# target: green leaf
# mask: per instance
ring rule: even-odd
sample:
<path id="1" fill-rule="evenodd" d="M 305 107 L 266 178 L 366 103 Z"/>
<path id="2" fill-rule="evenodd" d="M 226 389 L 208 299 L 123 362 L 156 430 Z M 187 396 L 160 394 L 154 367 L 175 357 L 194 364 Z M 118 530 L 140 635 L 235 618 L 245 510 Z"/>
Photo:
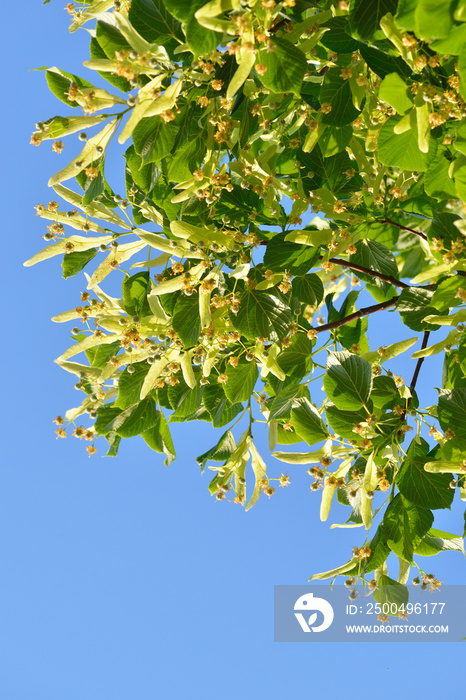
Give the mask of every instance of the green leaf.
<path id="1" fill-rule="evenodd" d="M 396 72 L 404 78 L 405 78 L 411 75 L 411 71 L 409 67 L 401 57 L 396 56 L 392 56 L 377 48 L 372 46 L 366 46 L 361 44 L 359 49 L 362 56 L 368 65 L 378 76 L 382 78 L 391 73 Z"/>
<path id="2" fill-rule="evenodd" d="M 461 299 L 454 297 L 460 288 L 466 286 L 466 281 L 460 276 L 453 276 L 442 281 L 435 290 L 430 303 L 440 312 L 443 313 L 448 312 L 449 309 L 462 303 Z"/>
<path id="3" fill-rule="evenodd" d="M 390 554 L 390 549 L 387 544 L 383 525 L 381 524 L 377 529 L 375 534 L 371 541 L 368 544 L 372 554 L 365 560 L 363 564 L 360 562 L 351 570 L 347 572 L 347 576 L 357 576 L 361 574 L 365 575 L 382 566 Z M 357 493 L 360 497 L 360 488 Z M 353 521 L 351 517 L 349 521 Z M 360 516 L 358 521 L 361 521 Z"/>
<path id="4" fill-rule="evenodd" d="M 415 21 L 416 33 L 420 38 L 427 39 L 440 39 L 448 37 L 453 25 L 453 8 L 456 3 L 451 0 L 419 0 L 415 12 Z"/>
<path id="5" fill-rule="evenodd" d="M 391 550 L 406 561 L 412 562 L 414 551 L 433 523 L 433 515 L 429 509 L 413 504 L 399 493 L 390 503 L 385 513 L 383 521 L 387 542 Z"/>
<path id="6" fill-rule="evenodd" d="M 439 327 L 423 321 L 425 317 L 433 315 L 440 315 L 436 308 L 430 305 L 433 296 L 433 292 L 428 290 L 412 287 L 407 289 L 403 289 L 397 301 L 396 308 L 399 312 L 404 324 L 414 331 L 435 330 Z"/>
<path id="7" fill-rule="evenodd" d="M 116 418 L 122 412 L 120 408 L 116 407 L 114 403 L 110 404 L 105 404 L 99 407 L 97 411 L 97 418 L 94 425 L 95 431 L 97 435 L 107 435 L 112 429 L 113 422 Z"/>
<path id="8" fill-rule="evenodd" d="M 351 192 L 363 182 L 357 173 L 353 178 L 348 178 L 346 172 L 350 169 L 357 170 L 355 161 L 350 159 L 346 150 L 325 159 L 318 144 L 309 154 L 298 150 L 296 158 L 301 167 L 301 174 L 304 190 L 314 190 L 321 187 L 329 190 L 336 196 L 341 196 L 347 193 Z"/>
<path id="9" fill-rule="evenodd" d="M 215 446 L 211 448 L 195 459 L 201 468 L 202 473 L 208 460 L 219 461 L 226 461 L 236 448 L 234 436 L 228 429 L 221 437 Z"/>
<path id="10" fill-rule="evenodd" d="M 179 296 L 175 305 L 172 320 L 173 327 L 186 348 L 194 346 L 198 340 L 201 328 L 199 313 L 199 301 L 196 293 L 191 296 Z"/>
<path id="11" fill-rule="evenodd" d="M 374 600 L 382 606 L 385 604 L 389 606 L 390 614 L 394 614 L 392 611 L 392 605 L 396 606 L 401 612 L 404 610 L 409 599 L 409 593 L 406 586 L 397 582 L 386 575 L 382 574 L 378 580 L 378 585 L 373 594 Z"/>
<path id="12" fill-rule="evenodd" d="M 385 412 L 388 408 L 392 408 L 395 404 L 400 405 L 404 405 L 404 401 L 400 396 L 398 389 L 392 377 L 386 376 L 381 376 L 373 378 L 373 386 L 371 394 L 371 399 L 375 408 Z"/>
<path id="13" fill-rule="evenodd" d="M 369 548 L 371 549 L 371 553 L 364 565 L 364 572 L 367 573 L 373 571 L 383 565 L 390 553 L 390 549 L 387 544 L 385 532 L 382 523 L 377 529 L 375 535 L 369 543 Z"/>
<path id="14" fill-rule="evenodd" d="M 320 137 L 318 142 L 324 157 L 331 157 L 343 151 L 349 144 L 353 135 L 353 131 L 351 126 L 345 126 L 341 128 L 333 127 L 328 126 L 321 137 Z"/>
<path id="15" fill-rule="evenodd" d="M 130 406 L 124 410 L 112 421 L 111 430 L 116 431 L 119 436 L 125 438 L 134 437 L 141 434 L 150 429 L 156 424 L 159 419 L 159 413 L 155 407 L 155 402 L 149 397 Z"/>
<path id="16" fill-rule="evenodd" d="M 343 151 L 349 144 L 353 135 L 353 129 L 349 126 L 345 126 L 339 130 L 337 127 L 333 127 L 328 126 L 325 130 L 321 137 L 319 139 L 319 145 L 323 155 L 327 158 Z"/>
<path id="17" fill-rule="evenodd" d="M 466 51 L 464 45 L 463 46 L 459 57 L 458 64 L 458 71 L 460 79 L 460 93 L 464 101 L 466 94 Z"/>
<path id="18" fill-rule="evenodd" d="M 451 429 L 458 438 L 466 438 L 466 388 L 456 388 L 458 389 L 441 390 L 439 394 L 438 409 L 438 416 L 440 424 L 443 430 Z"/>
<path id="19" fill-rule="evenodd" d="M 435 157 L 437 150 L 437 142 L 435 138 L 430 139 L 428 154 L 420 150 L 418 144 L 418 134 L 417 125 L 414 123 L 411 129 L 398 134 L 393 131 L 394 127 L 399 123 L 400 117 L 391 117 L 383 126 L 379 133 L 378 146 L 378 153 L 380 160 L 384 165 L 397 167 L 401 170 L 420 171 L 426 171 Z"/>
<path id="20" fill-rule="evenodd" d="M 321 279 L 317 274 L 312 273 L 299 277 L 295 277 L 292 282 L 292 291 L 294 296 L 300 301 L 306 304 L 317 307 L 321 302 L 324 296 L 324 288 Z"/>
<path id="21" fill-rule="evenodd" d="M 244 409 L 242 403 L 231 403 L 226 396 L 221 384 L 213 384 L 205 387 L 203 395 L 203 402 L 211 417 L 213 427 L 222 427 L 230 422 L 239 413 Z"/>
<path id="22" fill-rule="evenodd" d="M 84 251 L 65 254 L 62 262 L 63 276 L 66 279 L 75 275 L 83 269 L 97 254 L 97 249 L 91 248 Z"/>
<path id="23" fill-rule="evenodd" d="M 134 28 L 143 38 L 152 43 L 165 44 L 168 38 L 177 39 L 183 41 L 183 35 L 180 22 L 175 18 L 175 14 L 170 12 L 170 8 L 161 0 L 132 0 L 128 16 L 129 19 Z M 177 41 L 174 45 L 178 45 Z"/>
<path id="24" fill-rule="evenodd" d="M 457 551 L 465 554 L 464 543 L 463 537 L 439 530 L 431 528 L 424 537 L 416 548 L 415 553 L 421 556 L 432 556 L 437 554 L 442 551 Z"/>
<path id="25" fill-rule="evenodd" d="M 142 316 L 150 314 L 150 309 L 147 300 L 147 294 L 149 293 L 151 284 L 149 272 L 141 271 L 129 277 L 125 278 L 122 285 L 122 292 L 125 309 L 129 316 Z"/>
<path id="26" fill-rule="evenodd" d="M 450 164 L 443 154 L 439 151 L 426 172 L 424 178 L 424 184 L 425 192 L 430 196 L 438 200 L 448 199 L 456 196 L 455 185 L 449 173 Z"/>
<path id="27" fill-rule="evenodd" d="M 82 200 L 82 206 L 85 207 L 90 204 L 102 194 L 104 193 L 105 187 L 105 183 L 104 178 L 100 172 L 96 178 L 87 178 L 88 184 L 86 182 L 85 191 Z"/>
<path id="28" fill-rule="evenodd" d="M 433 468 L 433 465 L 440 465 L 445 466 L 444 472 L 454 473 L 455 469 L 448 469 L 446 465 L 456 465 L 456 469 L 458 469 L 462 466 L 462 462 L 465 457 L 466 451 L 466 438 L 454 437 L 444 441 L 442 445 L 434 448 L 431 452 L 429 456 L 430 459 L 435 459 L 436 461 L 426 463 L 424 469 L 438 473 L 442 473 L 442 469 Z"/>
<path id="29" fill-rule="evenodd" d="M 282 233 L 274 236 L 268 243 L 266 251 L 264 255 L 264 265 L 268 268 L 273 269 L 275 272 L 288 270 L 295 275 L 304 275 L 314 264 L 318 257 L 319 252 L 318 249 L 307 246 L 300 245 L 285 240 L 285 234 Z"/>
<path id="30" fill-rule="evenodd" d="M 418 0 L 399 0 L 398 4 L 398 8 L 396 16 L 397 25 L 403 29 L 411 31 L 415 31 L 415 10 L 417 6 Z"/>
<path id="31" fill-rule="evenodd" d="M 130 365 L 132 372 L 130 373 L 127 367 L 119 378 L 118 385 L 118 397 L 114 404 L 121 409 L 125 409 L 137 403 L 140 397 L 141 389 L 145 378 L 149 369 L 149 365 L 145 362 L 140 362 Z"/>
<path id="32" fill-rule="evenodd" d="M 300 394 L 302 391 L 302 386 L 298 384 L 291 384 L 277 393 L 272 402 L 270 407 L 269 420 L 280 418 L 288 418 L 295 400 Z"/>
<path id="33" fill-rule="evenodd" d="M 367 414 L 365 410 L 361 409 L 358 411 L 342 411 L 332 404 L 328 404 L 325 408 L 326 417 L 331 427 L 335 433 L 341 437 L 352 440 L 357 438 L 357 434 L 353 432 L 353 428 L 358 424 L 366 420 Z"/>
<path id="34" fill-rule="evenodd" d="M 291 421 L 296 432 L 302 439 L 310 445 L 313 445 L 327 438 L 328 434 L 323 424 L 321 417 L 317 410 L 310 402 L 307 398 L 299 398 L 294 403 L 291 413 Z"/>
<path id="35" fill-rule="evenodd" d="M 398 268 L 394 257 L 390 250 L 385 246 L 369 238 L 356 242 L 356 253 L 350 256 L 350 262 L 354 263 L 379 273 L 396 278 L 398 274 Z M 379 287 L 386 293 L 390 289 L 390 284 L 382 280 L 354 270 L 356 276 Z"/>
<path id="36" fill-rule="evenodd" d="M 345 351 L 330 353 L 327 363 L 327 370 L 323 380 L 325 390 L 328 396 L 340 410 L 352 410 L 361 408 L 368 402 L 372 386 L 372 374 L 371 365 L 360 357 Z"/>
<path id="37" fill-rule="evenodd" d="M 455 222 L 459 220 L 458 215 L 447 212 L 435 212 L 431 225 L 427 231 L 428 237 L 430 241 L 434 237 L 443 239 L 446 246 L 449 248 L 453 242 L 460 238 L 458 229 L 455 225 Z"/>
<path id="38" fill-rule="evenodd" d="M 119 446 L 121 441 L 121 437 L 114 432 L 107 434 L 106 439 L 109 447 L 107 452 L 105 456 L 112 457 L 116 457 L 118 453 Z"/>
<path id="39" fill-rule="evenodd" d="M 191 17 L 188 20 L 185 27 L 186 36 L 186 40 L 189 46 L 193 50 L 195 58 L 201 55 L 206 55 L 212 52 L 218 44 L 220 35 L 216 32 L 203 26 L 198 22 L 193 13 Z"/>
<path id="40" fill-rule="evenodd" d="M 238 313 L 234 321 L 236 328 L 249 339 L 253 340 L 259 337 L 265 338 L 274 342 L 280 341 L 287 335 L 291 322 L 291 313 L 289 307 L 275 295 L 259 291 L 252 290 L 247 292 L 242 296 Z"/>
<path id="41" fill-rule="evenodd" d="M 446 353 L 444 355 L 444 363 L 442 375 L 442 389 L 448 389 L 466 387 L 466 376 L 463 365 L 458 360 L 458 355 L 455 353 Z M 457 341 L 458 332 L 455 328 L 447 337 L 444 342 L 437 344 L 437 347 L 433 346 L 433 349 L 439 352 L 444 351 L 449 344 L 449 335 L 454 334 L 453 342 Z M 438 345 L 443 346 L 439 350 Z"/>
<path id="42" fill-rule="evenodd" d="M 191 420 L 192 415 L 201 419 L 199 412 L 203 394 L 203 387 L 199 382 L 201 376 L 200 372 L 195 372 L 195 379 L 196 383 L 193 389 L 182 379 L 176 386 L 169 386 L 167 392 L 170 405 L 174 412 L 169 418 L 169 422 L 183 422 L 186 420 Z M 211 420 L 206 415 L 205 420 Z"/>
<path id="43" fill-rule="evenodd" d="M 380 19 L 387 13 L 395 14 L 399 0 L 355 0 L 351 4 L 350 8 L 349 19 L 351 28 L 356 35 L 363 39 L 371 39 L 375 33 L 379 28 Z"/>
<path id="44" fill-rule="evenodd" d="M 266 66 L 267 70 L 260 78 L 263 84 L 275 93 L 293 92 L 299 98 L 302 83 L 304 75 L 307 70 L 307 62 L 304 53 L 293 44 L 283 39 L 273 37 L 270 41 L 273 50 L 264 49 L 260 51 L 256 64 L 260 63 Z"/>
<path id="45" fill-rule="evenodd" d="M 135 128 L 133 134 L 133 141 L 136 152 L 140 155 L 144 164 L 155 162 L 159 161 L 171 152 L 175 142 L 179 127 L 175 122 L 171 122 L 165 123 L 158 114 L 156 116 L 144 119 L 139 122 Z"/>
<path id="46" fill-rule="evenodd" d="M 292 339 L 291 346 L 280 353 L 277 359 L 279 365 L 290 380 L 297 381 L 301 380 L 309 374 L 313 366 L 312 351 L 314 343 L 307 338 L 304 334 L 296 334 Z"/>
<path id="47" fill-rule="evenodd" d="M 176 455 L 168 425 L 162 411 L 157 411 L 156 421 L 150 429 L 144 431 L 141 436 L 149 447 L 155 451 L 166 455 L 165 465 L 168 466 L 175 460 Z"/>
<path id="48" fill-rule="evenodd" d="M 76 108 L 80 105 L 77 102 L 69 100 L 66 94 L 69 90 L 71 83 L 75 84 L 80 88 L 90 88 L 94 87 L 92 84 L 78 76 L 68 73 L 60 69 L 54 67 L 46 70 L 46 78 L 49 89 L 57 98 L 69 106 Z"/>
<path id="49" fill-rule="evenodd" d="M 323 36 L 320 41 L 321 44 L 332 51 L 338 53 L 351 53 L 358 50 L 360 42 L 353 38 L 349 32 L 348 19 L 343 16 L 336 16 L 338 17 L 333 17 L 326 22 L 324 26 L 330 29 Z"/>
<path id="50" fill-rule="evenodd" d="M 98 71 L 99 75 L 113 86 L 123 92 L 129 92 L 132 88 L 129 82 L 124 78 L 109 72 Z M 90 43 L 90 58 L 93 60 L 114 60 L 114 55 L 109 58 L 101 46 L 96 37 L 92 37 Z"/>
<path id="51" fill-rule="evenodd" d="M 107 17 L 110 19 L 110 15 L 107 15 L 105 20 L 96 22 L 96 32 L 95 37 L 97 41 L 107 58 L 111 60 L 115 60 L 115 52 L 123 50 L 131 51 L 131 47 L 119 30 L 111 21 L 106 21 Z"/>
<path id="52" fill-rule="evenodd" d="M 448 474 L 435 474 L 424 471 L 424 465 L 428 460 L 427 454 L 430 448 L 426 441 L 420 438 L 420 445 L 414 438 L 396 477 L 396 483 L 401 494 L 412 503 L 430 509 L 449 508 L 453 500 L 454 491 L 448 487 L 452 477 Z"/>
<path id="53" fill-rule="evenodd" d="M 114 343 L 101 345 L 95 348 L 92 348 L 85 352 L 91 362 L 91 367 L 101 368 L 105 367 L 112 356 L 117 355 L 122 346 L 119 340 Z M 92 357 L 88 354 L 92 352 Z"/>
<path id="54" fill-rule="evenodd" d="M 282 445 L 296 444 L 301 442 L 302 440 L 300 436 L 299 437 L 295 431 L 284 430 L 283 426 L 279 423 L 277 427 L 277 444 Z"/>
<path id="55" fill-rule="evenodd" d="M 240 402 L 248 400 L 251 395 L 259 375 L 259 371 L 255 362 L 248 362 L 235 367 L 228 366 L 226 370 L 228 377 L 228 381 L 223 384 L 224 392 L 231 403 Z"/>
<path id="56" fill-rule="evenodd" d="M 191 14 L 193 4 L 195 4 L 197 7 L 203 4 L 201 2 L 194 3 L 190 0 L 163 0 L 163 3 L 170 14 L 172 15 L 182 22 L 186 21 Z"/>
<path id="57" fill-rule="evenodd" d="M 323 115 L 322 119 L 322 123 L 339 127 L 352 123 L 360 113 L 353 105 L 352 95 L 349 81 L 340 76 L 341 68 L 330 68 L 325 74 L 324 81 L 320 92 L 319 99 L 321 104 L 328 103 L 331 105 L 331 111 Z"/>
<path id="58" fill-rule="evenodd" d="M 399 74 L 395 72 L 387 75 L 383 80 L 380 86 L 379 93 L 380 98 L 394 108 L 400 114 L 404 114 L 413 107 L 413 101 L 411 93 L 408 89 L 406 84 Z"/>
<path id="59" fill-rule="evenodd" d="M 175 141 L 174 153 L 173 157 L 169 159 L 167 173 L 168 180 L 179 182 L 193 178 L 192 174 L 196 169 L 200 167 L 202 161 L 205 155 L 206 148 L 205 141 L 205 137 L 203 133 L 199 133 L 197 137 L 187 142 L 178 150 Z"/>

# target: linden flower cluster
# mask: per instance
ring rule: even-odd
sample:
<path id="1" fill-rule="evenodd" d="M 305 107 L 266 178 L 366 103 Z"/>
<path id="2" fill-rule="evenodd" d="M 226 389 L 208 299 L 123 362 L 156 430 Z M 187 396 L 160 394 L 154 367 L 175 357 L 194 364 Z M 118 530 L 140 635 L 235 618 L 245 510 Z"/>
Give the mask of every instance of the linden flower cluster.
<path id="1" fill-rule="evenodd" d="M 35 125 L 37 129 L 31 134 L 30 142 L 32 145 L 39 146 L 45 138 L 53 138 L 52 151 L 58 154 L 62 153 L 65 147 L 63 141 L 55 139 L 51 133 L 49 128 L 46 123 L 40 122 Z"/>
<path id="2" fill-rule="evenodd" d="M 269 479 L 266 477 L 262 477 L 258 482 L 263 492 L 270 498 L 275 492 L 275 488 L 271 486 L 270 485 Z M 288 485 L 286 484 L 280 484 L 283 485 Z"/>
<path id="3" fill-rule="evenodd" d="M 91 88 L 80 88 L 75 82 L 70 82 L 68 91 L 64 93 L 70 103 L 76 101 L 85 102 L 81 105 L 84 113 L 87 114 L 93 114 L 98 108 L 94 101 L 96 97 L 95 89 Z"/>
<path id="4" fill-rule="evenodd" d="M 451 75 L 447 80 L 450 89 L 443 89 L 436 85 L 429 83 L 413 83 L 410 88 L 413 94 L 417 95 L 421 90 L 424 101 L 430 105 L 431 111 L 428 118 L 432 130 L 448 121 L 452 120 L 460 120 L 466 116 L 466 105 L 460 93 L 460 81 L 458 75 Z M 432 59 L 436 64 L 440 61 L 436 55 L 428 59 L 424 56 L 425 64 L 431 65 Z"/>
<path id="5" fill-rule="evenodd" d="M 226 172 L 220 172 L 211 176 L 210 178 L 206 178 L 202 169 L 198 169 L 194 171 L 193 176 L 194 180 L 201 183 L 207 182 L 209 185 L 199 189 L 195 192 L 197 198 L 201 200 L 204 199 L 207 205 L 210 206 L 214 204 L 216 200 L 220 197 L 223 190 L 230 192 L 234 189 L 231 181 L 230 175 Z"/>
<path id="6" fill-rule="evenodd" d="M 140 87 L 139 78 L 140 74 L 148 73 L 152 74 L 161 69 L 159 61 L 149 52 L 139 52 L 132 50 L 117 50 L 115 53 L 115 59 L 117 63 L 116 75 L 129 81 L 132 87 Z"/>
<path id="7" fill-rule="evenodd" d="M 428 574 L 422 573 L 422 585 L 420 577 L 415 577 L 412 581 L 413 586 L 418 586 L 420 585 L 423 590 L 429 589 L 430 592 L 434 592 L 434 591 L 439 589 L 442 584 L 442 582 L 436 578 L 434 574 Z"/>
<path id="8" fill-rule="evenodd" d="M 356 557 L 361 560 L 366 559 L 367 559 L 371 556 L 372 552 L 372 551 L 369 546 L 365 545 L 361 546 L 363 547 L 354 547 L 352 551 L 354 557 Z"/>

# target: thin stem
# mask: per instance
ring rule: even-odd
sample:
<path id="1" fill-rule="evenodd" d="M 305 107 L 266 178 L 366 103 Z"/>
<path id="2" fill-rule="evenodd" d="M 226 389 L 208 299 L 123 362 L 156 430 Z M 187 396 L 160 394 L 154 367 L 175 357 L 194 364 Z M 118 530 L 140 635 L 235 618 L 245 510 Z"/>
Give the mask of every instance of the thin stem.
<path id="1" fill-rule="evenodd" d="M 397 303 L 399 297 L 397 296 L 389 300 L 378 304 L 363 308 L 343 318 L 316 328 L 314 330 L 319 333 L 321 332 L 338 328 L 360 318 L 379 311 L 389 308 Z"/>
<path id="2" fill-rule="evenodd" d="M 276 24 L 270 28 L 269 28 L 268 32 L 269 34 L 273 34 L 283 27 L 284 27 L 287 22 L 287 19 L 282 19 Z"/>
<path id="3" fill-rule="evenodd" d="M 335 258 L 330 258 L 329 261 L 337 265 L 351 269 L 368 275 L 372 277 L 378 278 L 396 286 L 400 288 L 409 288 L 410 285 L 400 281 L 393 277 L 364 267 L 360 265 L 347 261 L 343 259 Z"/>
<path id="4" fill-rule="evenodd" d="M 231 425 L 229 426 L 228 430 L 232 430 L 241 420 L 247 412 L 249 407 L 246 407 L 235 422 Z"/>
<path id="5" fill-rule="evenodd" d="M 420 371 L 422 365 L 425 358 L 421 357 L 417 361 L 413 376 L 411 381 L 410 388 L 411 394 L 415 389 L 415 388 Z M 422 343 L 421 350 L 424 350 L 427 346 L 428 341 L 430 333 L 430 331 L 425 331 L 424 334 Z"/>
<path id="6" fill-rule="evenodd" d="M 255 420 L 252 414 L 251 397 L 249 397 L 248 402 L 247 410 L 249 411 L 249 427 L 248 429 L 249 435 L 252 439 L 252 426 L 255 421 Z"/>
<path id="7" fill-rule="evenodd" d="M 424 240 L 428 240 L 426 235 L 423 233 L 402 225 L 387 218 L 383 220 L 380 220 L 376 223 L 388 223 L 397 227 L 402 230 L 404 230 L 412 233 L 424 239 Z"/>

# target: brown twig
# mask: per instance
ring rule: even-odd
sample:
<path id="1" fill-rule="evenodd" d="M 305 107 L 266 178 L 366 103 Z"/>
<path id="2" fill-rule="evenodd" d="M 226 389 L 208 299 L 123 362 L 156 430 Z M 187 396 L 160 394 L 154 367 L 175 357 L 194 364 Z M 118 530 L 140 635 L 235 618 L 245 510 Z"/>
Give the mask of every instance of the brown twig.
<path id="1" fill-rule="evenodd" d="M 387 218 L 386 219 L 377 221 L 377 223 L 388 223 L 397 227 L 402 230 L 404 230 L 412 233 L 424 239 L 424 240 L 428 240 L 426 235 L 423 232 L 417 231 L 408 227 L 402 225 Z"/>
<path id="2" fill-rule="evenodd" d="M 274 34 L 275 33 L 285 25 L 290 20 L 284 19 L 282 19 L 275 25 L 268 30 L 269 35 L 270 34 Z"/>
<path id="3" fill-rule="evenodd" d="M 389 308 L 397 303 L 399 297 L 397 296 L 389 300 L 378 304 L 363 308 L 343 318 L 323 325 L 314 329 L 318 333 L 329 330 L 332 330 L 340 327 L 360 318 L 379 311 Z"/>
<path id="4" fill-rule="evenodd" d="M 418 359 L 411 382 L 410 387 L 411 396 L 407 399 L 406 408 L 400 415 L 400 421 L 404 423 L 406 415 L 406 412 L 410 406 L 417 381 L 420 371 L 422 365 L 424 360 L 424 356 Z M 425 349 L 427 345 L 430 333 L 430 331 L 425 331 L 424 334 L 422 343 L 421 350 Z M 398 435 L 403 435 L 403 430 L 398 431 Z"/>
<path id="5" fill-rule="evenodd" d="M 334 258 L 330 258 L 329 262 L 366 274 L 372 277 L 380 279 L 400 288 L 409 288 L 410 285 L 400 281 L 393 277 L 364 267 L 351 262 L 347 261 L 343 259 Z"/>
<path id="6" fill-rule="evenodd" d="M 425 358 L 423 357 L 418 359 L 411 382 L 410 387 L 410 391 L 413 392 L 415 388 L 421 367 Z M 425 331 L 424 334 L 422 343 L 421 350 L 424 350 L 427 346 L 428 341 L 430 333 L 430 331 Z"/>

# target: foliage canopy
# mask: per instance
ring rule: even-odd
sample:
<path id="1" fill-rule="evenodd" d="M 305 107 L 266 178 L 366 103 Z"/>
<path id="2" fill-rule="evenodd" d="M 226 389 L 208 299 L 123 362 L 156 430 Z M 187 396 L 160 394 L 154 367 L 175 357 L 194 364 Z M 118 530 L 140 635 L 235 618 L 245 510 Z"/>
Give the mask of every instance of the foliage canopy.
<path id="1" fill-rule="evenodd" d="M 215 472 L 209 491 L 220 501 L 230 492 L 235 503 L 251 508 L 263 493 L 272 496 L 275 482 L 288 486 L 288 474 L 273 478 L 252 439 L 266 422 L 273 457 L 289 465 L 306 465 L 314 479 L 310 490 L 321 491 L 321 520 L 327 520 L 334 496 L 351 510 L 344 527 L 361 528 L 367 536 L 345 565 L 311 578 L 347 577 L 404 586 L 412 566 L 419 566 L 425 584 L 435 587 L 439 581 L 425 574 L 417 559 L 447 550 L 463 551 L 463 537 L 433 529 L 435 509 L 450 508 L 455 495 L 466 501 L 466 278 L 466 1 L 457 0 L 357 0 L 345 1 L 276 0 L 96 0 L 69 8 L 72 32 L 91 21 L 90 59 L 83 64 L 110 84 L 109 91 L 55 66 L 44 69 L 49 89 L 70 110 L 37 124 L 31 143 L 51 140 L 57 154 L 64 150 L 63 137 L 79 133 L 83 150 L 48 181 L 69 212 L 54 201 L 35 209 L 48 222 L 47 246 L 25 265 L 60 255 L 65 278 L 89 268 L 88 286 L 76 308 L 53 317 L 55 322 L 75 321 L 72 346 L 55 361 L 78 379 L 84 402 L 56 419 L 58 436 L 86 437 L 91 455 L 98 435 L 108 440 L 108 455 L 116 456 L 121 439 L 139 436 L 169 464 L 176 458 L 169 423 L 202 420 L 224 430 L 215 445 L 196 460 Z M 440 353 L 445 356 L 436 405 L 421 409 L 415 387 L 424 358 Z M 374 312 L 388 313 L 406 328 L 406 340 L 371 349 L 367 337 L 368 321 Z M 113 138 L 124 145 L 126 195 L 116 195 L 104 163 Z M 384 363 L 408 351 L 420 339 L 410 384 L 386 368 Z M 121 298 L 112 297 L 100 287 L 109 274 L 121 280 Z M 398 582 L 388 577 L 385 561 L 392 551 L 400 558 Z M 240 436 L 232 432 L 241 419 L 248 426 Z M 75 423 L 85 412 L 90 420 L 88 428 Z"/>

